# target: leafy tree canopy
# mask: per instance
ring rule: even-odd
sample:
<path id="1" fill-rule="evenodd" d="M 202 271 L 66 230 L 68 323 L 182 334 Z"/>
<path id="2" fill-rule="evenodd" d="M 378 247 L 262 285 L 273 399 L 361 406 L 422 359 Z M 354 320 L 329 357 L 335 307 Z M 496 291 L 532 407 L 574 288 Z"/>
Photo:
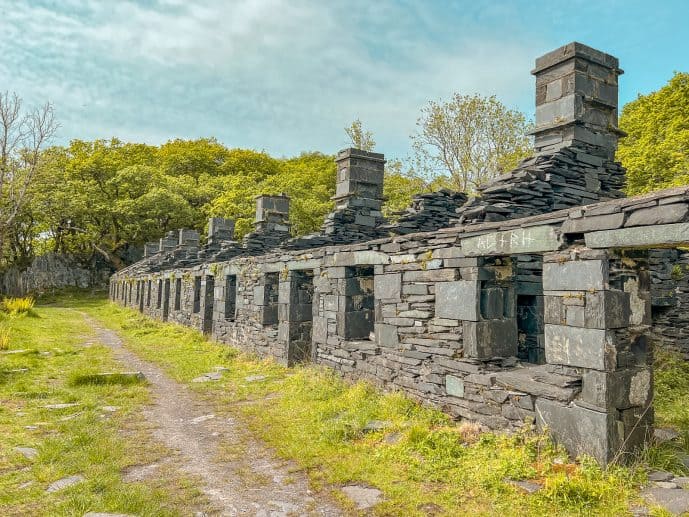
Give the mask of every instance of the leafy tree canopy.
<path id="1" fill-rule="evenodd" d="M 624 106 L 620 119 L 620 128 L 629 135 L 620 140 L 617 157 L 627 169 L 627 194 L 632 195 L 649 192 L 654 190 L 689 184 L 689 73 L 676 73 L 666 86 L 655 92 L 641 96 Z"/>
<path id="2" fill-rule="evenodd" d="M 449 101 L 429 102 L 421 111 L 417 124 L 417 132 L 411 137 L 414 151 L 415 169 L 427 176 L 434 177 L 438 174 L 448 176 L 453 189 L 464 192 L 471 192 L 494 177 L 515 167 L 519 161 L 532 153 L 532 146 L 527 135 L 530 125 L 523 113 L 508 108 L 494 96 L 466 95 L 455 93 Z"/>

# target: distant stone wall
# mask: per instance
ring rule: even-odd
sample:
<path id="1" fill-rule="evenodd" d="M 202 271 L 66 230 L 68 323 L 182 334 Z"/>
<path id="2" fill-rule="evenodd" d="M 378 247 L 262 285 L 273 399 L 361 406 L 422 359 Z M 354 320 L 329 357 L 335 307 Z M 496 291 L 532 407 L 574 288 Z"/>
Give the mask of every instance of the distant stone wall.
<path id="1" fill-rule="evenodd" d="M 689 361 L 689 251 L 676 249 L 666 249 L 664 250 L 651 250 L 649 255 L 651 271 L 651 289 L 653 312 L 653 319 L 652 336 L 656 344 L 663 348 L 671 349 L 681 353 Z"/>
<path id="2" fill-rule="evenodd" d="M 92 287 L 103 287 L 107 286 L 109 275 L 113 272 L 106 268 L 91 269 L 79 264 L 75 258 L 61 254 L 49 253 L 35 258 L 31 265 L 23 270 L 13 267 L 4 272 L 0 278 L 0 290 L 4 296 L 21 296 L 31 293 L 39 293 L 54 289 L 69 287 L 87 288 Z"/>

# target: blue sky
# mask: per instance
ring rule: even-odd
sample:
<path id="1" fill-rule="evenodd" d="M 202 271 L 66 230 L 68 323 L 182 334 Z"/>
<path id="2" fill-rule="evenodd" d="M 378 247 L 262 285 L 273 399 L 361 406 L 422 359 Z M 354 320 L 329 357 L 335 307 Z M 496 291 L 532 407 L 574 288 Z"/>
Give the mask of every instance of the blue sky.
<path id="1" fill-rule="evenodd" d="M 618 56 L 625 73 L 621 78 L 620 103 L 661 87 L 677 71 L 689 71 L 689 1 L 533 1 L 389 1 L 213 0 L 193 2 L 189 0 L 0 0 L 0 90 L 16 91 L 29 105 L 51 100 L 62 125 L 56 141 L 65 144 L 71 139 L 117 138 L 157 144 L 174 138 L 214 136 L 228 146 L 263 149 L 277 156 L 290 156 L 307 149 L 333 153 L 348 143 L 342 128 L 358 117 L 374 134 L 379 152 L 403 159 L 409 152 L 409 140 L 421 107 L 430 99 L 448 98 L 452 92 L 494 94 L 509 106 L 533 114 L 534 80 L 530 73 L 536 57 L 574 39 Z"/>

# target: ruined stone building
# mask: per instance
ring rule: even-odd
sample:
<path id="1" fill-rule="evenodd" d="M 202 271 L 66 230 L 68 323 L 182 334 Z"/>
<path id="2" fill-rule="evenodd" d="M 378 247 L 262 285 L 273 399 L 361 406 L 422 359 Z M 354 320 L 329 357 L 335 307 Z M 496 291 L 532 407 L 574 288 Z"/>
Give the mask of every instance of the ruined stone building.
<path id="1" fill-rule="evenodd" d="M 311 362 L 331 367 L 348 378 L 365 379 L 388 389 L 399 389 L 418 400 L 495 429 L 513 429 L 533 420 L 574 454 L 586 452 L 605 464 L 648 439 L 653 424 L 651 342 L 652 335 L 688 352 L 689 255 L 675 248 L 689 244 L 689 186 L 626 199 L 622 194 L 626 172 L 614 159 L 619 132 L 617 125 L 619 63 L 615 57 L 574 42 L 538 58 L 532 74 L 536 77 L 535 155 L 481 189 L 475 198 L 447 191 L 418 196 L 396 224 L 389 224 L 381 214 L 384 155 L 350 148 L 338 153 L 335 207 L 318 234 L 291 239 L 288 196 L 260 196 L 256 201 L 255 230 L 240 243 L 233 240 L 233 221 L 211 219 L 207 243 L 201 247 L 198 231 L 180 229 L 147 246 L 145 258 L 111 277 L 110 298 L 158 319 L 194 327 L 221 341 L 289 365 Z"/>

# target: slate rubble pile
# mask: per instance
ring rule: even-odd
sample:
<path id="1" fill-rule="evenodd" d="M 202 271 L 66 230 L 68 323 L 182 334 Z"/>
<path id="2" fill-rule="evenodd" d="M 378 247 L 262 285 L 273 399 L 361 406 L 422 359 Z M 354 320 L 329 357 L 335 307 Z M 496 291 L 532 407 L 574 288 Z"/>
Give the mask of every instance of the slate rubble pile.
<path id="1" fill-rule="evenodd" d="M 449 226 L 452 219 L 456 218 L 456 210 L 467 202 L 467 197 L 465 193 L 453 191 L 448 189 L 442 189 L 435 192 L 415 195 L 412 200 L 411 206 L 396 215 L 400 216 L 394 224 L 385 225 L 383 228 L 392 234 L 402 235 L 412 233 L 432 231 Z"/>
<path id="2" fill-rule="evenodd" d="M 478 189 L 479 195 L 458 209 L 455 219 L 458 224 L 499 221 L 530 216 L 597 202 L 624 197 L 622 190 L 625 180 L 625 171 L 618 162 L 612 162 L 601 156 L 605 151 L 592 146 L 563 148 L 553 153 L 540 155 L 523 160 L 513 171 L 498 177 L 485 186 Z"/>

